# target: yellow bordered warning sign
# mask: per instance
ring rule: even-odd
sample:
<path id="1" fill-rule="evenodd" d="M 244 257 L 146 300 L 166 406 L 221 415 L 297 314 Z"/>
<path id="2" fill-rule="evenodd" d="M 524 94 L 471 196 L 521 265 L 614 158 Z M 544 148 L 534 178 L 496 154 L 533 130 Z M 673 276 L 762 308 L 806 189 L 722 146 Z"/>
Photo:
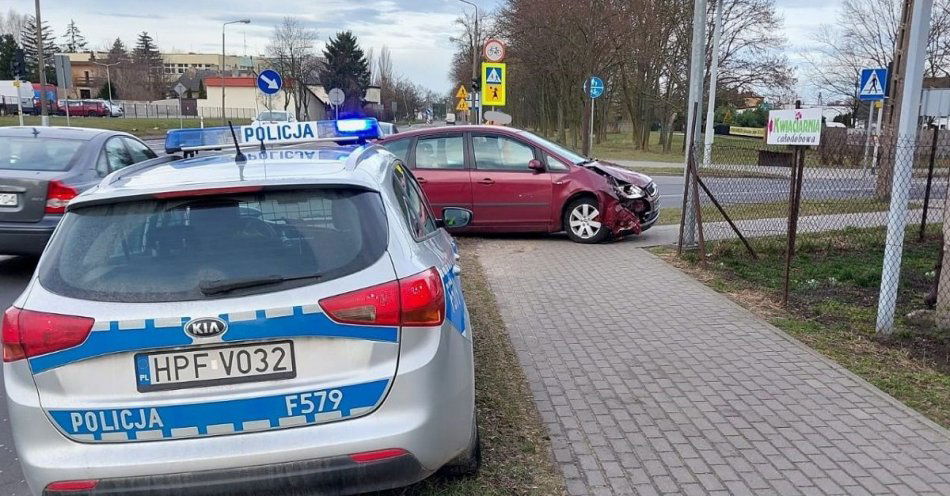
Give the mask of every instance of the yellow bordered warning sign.
<path id="1" fill-rule="evenodd" d="M 482 63 L 482 69 L 481 74 L 482 78 L 481 93 L 481 101 L 483 106 L 504 106 L 506 103 L 506 63 Z"/>
<path id="2" fill-rule="evenodd" d="M 455 96 L 456 98 L 461 99 L 467 99 L 469 95 L 464 85 L 461 85 L 458 90 Z"/>
<path id="3" fill-rule="evenodd" d="M 461 111 L 467 111 L 469 110 L 469 106 L 467 100 L 463 99 L 460 99 L 456 107 L 456 110 Z"/>

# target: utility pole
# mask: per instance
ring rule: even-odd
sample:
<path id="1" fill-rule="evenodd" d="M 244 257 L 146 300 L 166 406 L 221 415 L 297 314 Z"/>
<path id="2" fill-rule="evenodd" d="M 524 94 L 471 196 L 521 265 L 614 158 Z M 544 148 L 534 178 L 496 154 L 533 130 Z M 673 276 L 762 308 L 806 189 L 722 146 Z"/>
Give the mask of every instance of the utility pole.
<path id="1" fill-rule="evenodd" d="M 902 54 L 905 63 L 904 80 L 901 91 L 900 113 L 893 156 L 900 159 L 893 161 L 893 177 L 883 266 L 882 270 L 876 330 L 878 334 L 889 336 L 893 331 L 904 238 L 906 229 L 909 194 L 912 178 L 913 152 L 916 147 L 922 82 L 933 0 L 913 0 L 909 28 L 906 33 L 908 40 L 908 50 Z M 910 155 L 898 153 L 903 146 L 910 151 Z"/>
<path id="2" fill-rule="evenodd" d="M 239 23 L 246 24 L 250 23 L 250 19 L 241 19 L 239 20 L 230 21 L 222 23 L 222 41 L 221 64 L 220 68 L 221 80 L 222 121 L 223 125 L 227 123 L 227 119 L 225 111 L 225 93 L 226 89 L 225 76 L 225 29 L 227 25 Z"/>
<path id="3" fill-rule="evenodd" d="M 706 11 L 707 5 L 706 0 L 694 0 L 694 7 L 693 26 L 687 108 L 687 124 L 684 136 L 686 151 L 684 158 L 684 194 L 685 202 L 684 209 L 683 246 L 691 246 L 695 245 L 696 221 L 692 198 L 689 194 L 692 177 L 689 171 L 689 163 L 690 150 L 696 143 L 689 143 L 689 136 L 700 136 L 700 122 L 696 110 L 703 94 L 703 87 L 705 56 Z"/>
<path id="4" fill-rule="evenodd" d="M 909 32 L 911 28 L 911 18 L 915 5 L 915 0 L 903 0 L 901 18 L 895 43 L 893 60 L 889 72 L 888 96 L 885 100 L 884 107 L 879 110 L 885 118 L 881 120 L 883 126 L 889 129 L 894 129 L 895 121 L 895 115 L 901 115 L 904 103 L 901 97 L 907 76 L 910 72 L 907 66 L 907 61 L 912 40 Z M 894 157 L 885 157 L 881 164 L 876 181 L 875 193 L 878 198 L 885 199 L 892 186 L 892 182 L 894 171 Z M 880 125 L 877 131 L 879 135 L 883 134 Z M 899 133 L 894 133 L 893 138 L 899 139 Z M 920 49 L 926 50 L 926 42 Z"/>
<path id="5" fill-rule="evenodd" d="M 715 20 L 712 43 L 709 91 L 706 117 L 704 143 L 704 153 L 702 167 L 708 167 L 711 163 L 711 156 L 714 139 L 714 123 L 717 85 L 719 58 L 719 48 L 722 28 L 723 6 L 723 0 L 715 0 Z"/>
<path id="6" fill-rule="evenodd" d="M 478 8 L 476 4 L 468 0 L 458 0 L 474 8 L 474 23 L 472 37 L 472 83 L 474 84 L 478 77 L 478 43 L 479 39 L 478 18 Z M 474 87 L 473 89 L 472 98 L 472 107 L 469 113 L 471 117 L 477 116 L 476 124 L 481 122 L 481 107 Z"/>
<path id="7" fill-rule="evenodd" d="M 49 126 L 49 112 L 46 91 L 47 80 L 45 70 L 45 62 L 41 13 L 40 4 L 40 0 L 35 0 L 35 10 L 36 32 L 35 34 L 37 46 L 37 60 L 40 84 L 41 88 L 40 94 L 41 114 L 41 126 Z"/>

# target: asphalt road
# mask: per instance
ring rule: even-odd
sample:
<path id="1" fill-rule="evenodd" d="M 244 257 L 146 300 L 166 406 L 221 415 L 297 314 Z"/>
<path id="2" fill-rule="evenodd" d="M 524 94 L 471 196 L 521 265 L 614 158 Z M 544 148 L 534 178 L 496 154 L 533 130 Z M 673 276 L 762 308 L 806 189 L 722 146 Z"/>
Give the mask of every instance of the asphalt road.
<path id="1" fill-rule="evenodd" d="M 722 204 L 758 203 L 788 201 L 789 180 L 777 178 L 718 178 L 713 177 L 703 179 Z M 853 198 L 874 198 L 875 178 L 849 179 L 841 179 L 809 178 L 803 179 L 802 196 L 803 200 L 829 200 Z M 661 206 L 666 207 L 680 207 L 682 203 L 684 180 L 682 176 L 653 176 L 661 195 Z M 922 201 L 925 195 L 926 178 L 913 178 L 910 194 L 911 200 Z M 931 200 L 942 200 L 947 190 L 947 179 L 934 179 L 932 186 Z M 649 175 L 649 168 L 641 171 Z"/>
<path id="2" fill-rule="evenodd" d="M 0 388 L 0 401 L 2 405 L 0 409 L 0 494 L 12 496 L 29 495 L 29 491 L 23 479 L 18 459 L 14 450 L 13 440 L 7 410 L 4 390 Z M 9 307 L 25 287 L 35 267 L 35 259 L 23 257 L 12 257 L 0 256 L 0 309 L 4 310 Z M 2 371 L 0 371 L 0 378 L 2 378 Z"/>

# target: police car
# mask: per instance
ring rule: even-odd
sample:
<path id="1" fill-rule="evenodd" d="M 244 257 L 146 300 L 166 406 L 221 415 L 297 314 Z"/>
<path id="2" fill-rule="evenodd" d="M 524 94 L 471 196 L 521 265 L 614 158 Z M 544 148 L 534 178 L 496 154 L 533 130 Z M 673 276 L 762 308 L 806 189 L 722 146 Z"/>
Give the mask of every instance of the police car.
<path id="1" fill-rule="evenodd" d="M 218 129 L 170 131 L 166 141 L 167 151 L 192 155 L 198 150 L 223 147 L 226 137 L 245 145 L 238 153 L 164 157 L 121 169 L 70 202 L 26 290 L 4 314 L 2 326 L 5 390 L 17 451 L 28 484 L 35 494 L 278 494 L 282 487 L 324 494 L 348 494 L 413 484 L 441 468 L 456 474 L 474 473 L 480 460 L 474 409 L 472 330 L 460 284 L 457 248 L 443 226 L 463 226 L 471 220 L 470 211 L 446 208 L 441 221 L 431 212 L 416 180 L 398 159 L 380 147 L 363 145 L 316 149 L 266 149 L 267 144 L 312 140 L 363 141 L 379 133 L 374 120 L 277 124 L 281 129 Z"/>

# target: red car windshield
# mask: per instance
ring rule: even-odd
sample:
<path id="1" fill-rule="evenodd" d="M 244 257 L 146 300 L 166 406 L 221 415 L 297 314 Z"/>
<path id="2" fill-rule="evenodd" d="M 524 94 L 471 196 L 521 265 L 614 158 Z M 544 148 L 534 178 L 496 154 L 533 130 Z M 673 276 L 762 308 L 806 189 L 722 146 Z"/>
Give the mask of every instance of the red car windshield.
<path id="1" fill-rule="evenodd" d="M 559 155 L 573 163 L 579 165 L 590 161 L 589 159 L 560 145 L 535 135 L 526 131 L 522 131 L 520 134 L 534 142 L 536 144 Z"/>

